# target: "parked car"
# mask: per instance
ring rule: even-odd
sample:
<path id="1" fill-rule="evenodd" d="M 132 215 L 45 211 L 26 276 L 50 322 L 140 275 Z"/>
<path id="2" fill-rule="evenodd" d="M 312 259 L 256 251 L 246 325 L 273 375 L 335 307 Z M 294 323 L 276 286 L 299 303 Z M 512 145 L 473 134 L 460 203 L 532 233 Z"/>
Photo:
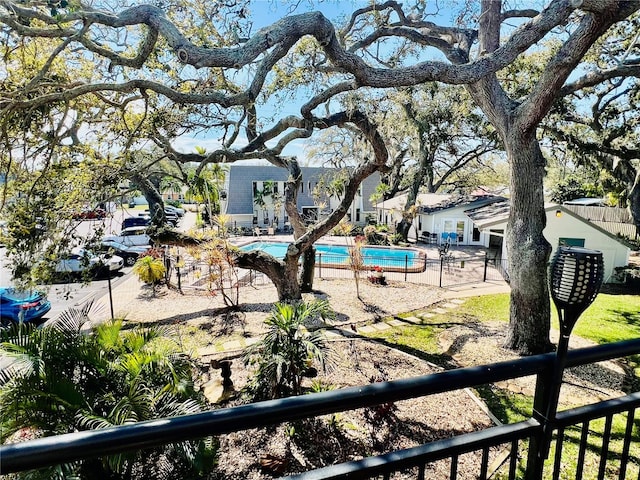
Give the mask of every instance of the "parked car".
<path id="1" fill-rule="evenodd" d="M 9 325 L 13 322 L 33 322 L 43 317 L 51 308 L 51 304 L 45 293 L 37 291 L 22 291 L 9 287 L 4 288 L 0 288 L 0 325 L 4 327 Z"/>
<path id="2" fill-rule="evenodd" d="M 105 219 L 107 212 L 103 209 L 99 207 L 94 209 L 86 208 L 79 212 L 73 213 L 73 218 L 77 220 L 96 219 Z"/>
<path id="3" fill-rule="evenodd" d="M 173 227 L 177 226 L 178 225 L 180 221 L 180 217 L 175 213 L 171 211 L 165 209 L 165 218 L 167 222 L 168 223 Z M 150 219 L 150 211 L 147 209 L 144 214 L 140 214 L 138 215 L 143 216 Z"/>
<path id="4" fill-rule="evenodd" d="M 150 245 L 138 246 L 136 245 L 130 246 L 114 241 L 102 241 L 102 248 L 104 252 L 112 252 L 123 259 L 125 266 L 133 266 L 141 254 L 144 253 L 152 247 Z"/>
<path id="5" fill-rule="evenodd" d="M 124 228 L 119 235 L 112 235 L 106 236 L 101 240 L 104 242 L 114 242 L 123 244 L 127 246 L 138 245 L 151 245 L 153 244 L 150 237 L 147 233 L 147 227 L 141 226 Z"/>
<path id="6" fill-rule="evenodd" d="M 73 249 L 70 254 L 59 260 L 55 268 L 56 273 L 68 273 L 79 274 L 88 271 L 96 275 L 109 274 L 118 271 L 124 267 L 124 260 L 118 256 L 108 256 L 103 254 L 97 255 L 90 251 L 79 247 Z"/>
<path id="7" fill-rule="evenodd" d="M 168 212 L 174 213 L 179 217 L 183 217 L 185 213 L 185 210 L 181 208 L 170 205 L 165 205 L 165 213 L 170 213 Z"/>
<path id="8" fill-rule="evenodd" d="M 147 217 L 128 217 L 123 220 L 121 228 L 124 229 L 137 226 L 148 226 L 151 220 Z"/>

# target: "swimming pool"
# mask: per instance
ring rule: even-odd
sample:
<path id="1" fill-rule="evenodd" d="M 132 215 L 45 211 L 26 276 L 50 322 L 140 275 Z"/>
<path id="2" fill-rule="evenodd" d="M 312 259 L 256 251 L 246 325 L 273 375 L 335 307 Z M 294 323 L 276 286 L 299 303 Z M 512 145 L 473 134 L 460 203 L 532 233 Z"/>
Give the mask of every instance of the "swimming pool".
<path id="1" fill-rule="evenodd" d="M 363 263 L 365 267 L 381 266 L 385 271 L 416 272 L 424 271 L 426 255 L 418 249 L 394 247 L 372 246 L 362 246 Z M 349 268 L 349 246 L 341 245 L 315 244 L 316 252 L 316 266 L 325 266 L 331 268 Z M 289 243 L 256 241 L 240 247 L 241 250 L 246 252 L 260 250 L 282 259 L 286 254 Z"/>

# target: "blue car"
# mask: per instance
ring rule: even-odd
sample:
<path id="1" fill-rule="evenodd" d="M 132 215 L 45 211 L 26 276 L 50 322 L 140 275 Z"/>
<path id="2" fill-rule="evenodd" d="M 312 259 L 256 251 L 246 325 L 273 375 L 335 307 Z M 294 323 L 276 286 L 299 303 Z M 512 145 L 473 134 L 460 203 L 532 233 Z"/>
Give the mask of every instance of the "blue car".
<path id="1" fill-rule="evenodd" d="M 37 320 L 44 316 L 51 308 L 51 304 L 44 293 L 36 291 L 32 291 L 28 292 L 16 290 L 13 288 L 0 288 L 0 325 L 7 326 L 12 323 L 21 321 L 26 322 L 32 322 Z"/>

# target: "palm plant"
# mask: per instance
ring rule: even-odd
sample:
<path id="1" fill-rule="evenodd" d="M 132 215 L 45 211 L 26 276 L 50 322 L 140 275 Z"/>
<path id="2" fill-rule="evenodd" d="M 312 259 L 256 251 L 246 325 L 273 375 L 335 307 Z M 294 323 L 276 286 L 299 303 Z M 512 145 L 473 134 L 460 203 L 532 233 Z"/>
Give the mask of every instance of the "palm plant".
<path id="1" fill-rule="evenodd" d="M 164 276 L 166 272 L 165 266 L 162 260 L 149 255 L 145 255 L 137 260 L 132 269 L 133 273 L 136 274 L 141 281 L 152 286 L 153 293 L 155 294 L 155 288 L 157 284 Z"/>
<path id="2" fill-rule="evenodd" d="M 265 321 L 268 331 L 264 338 L 247 350 L 244 360 L 246 364 L 256 367 L 256 373 L 249 385 L 249 391 L 255 399 L 281 398 L 302 393 L 302 380 L 307 376 L 314 361 L 318 363 L 321 368 L 325 368 L 328 348 L 324 335 L 319 329 L 311 330 L 305 325 L 318 318 L 332 318 L 334 314 L 327 301 L 316 301 L 308 303 L 304 302 L 295 304 L 277 303 Z"/>
<path id="3" fill-rule="evenodd" d="M 72 309 L 40 329 L 31 329 L 19 324 L 14 330 L 1 332 L 0 354 L 12 358 L 11 368 L 0 371 L 0 407 L 3 413 L 0 441 L 20 430 L 27 429 L 37 435 L 53 435 L 126 424 L 146 420 L 199 412 L 203 410 L 204 405 L 192 382 L 193 365 L 187 357 L 180 354 L 176 343 L 167 339 L 168 331 L 158 327 L 123 330 L 122 320 L 101 324 L 88 336 L 82 327 L 88 321 L 91 304 L 80 309 Z M 117 455 L 60 466 L 36 473 L 26 472 L 28 478 L 105 478 L 117 479 L 144 478 L 193 478 L 205 466 L 211 464 L 215 450 L 210 440 L 182 442 L 148 451 Z"/>
<path id="4" fill-rule="evenodd" d="M 208 219 L 212 219 L 213 215 L 220 212 L 220 195 L 221 185 L 224 181 L 227 170 L 219 164 L 207 165 L 202 171 L 193 171 L 188 174 L 188 186 L 187 195 L 196 200 L 197 203 L 204 203 Z M 196 147 L 196 151 L 203 156 L 207 151 L 201 147 Z"/>

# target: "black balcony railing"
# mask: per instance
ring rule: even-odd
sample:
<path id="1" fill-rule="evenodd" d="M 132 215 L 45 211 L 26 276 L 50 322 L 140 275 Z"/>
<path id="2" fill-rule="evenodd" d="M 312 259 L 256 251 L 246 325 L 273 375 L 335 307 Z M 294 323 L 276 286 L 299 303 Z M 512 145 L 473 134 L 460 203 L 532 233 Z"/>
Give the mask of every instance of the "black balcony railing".
<path id="1" fill-rule="evenodd" d="M 523 422 L 495 427 L 442 440 L 406 450 L 329 467 L 301 474 L 297 478 L 368 478 L 381 475 L 388 479 L 393 472 L 415 469 L 415 478 L 425 478 L 425 470 L 430 461 L 450 458 L 450 478 L 457 478 L 457 459 L 466 452 L 478 451 L 482 452 L 477 478 L 488 478 L 488 450 L 497 445 L 505 445 L 511 449 L 507 470 L 509 479 L 520 478 L 518 461 L 519 457 L 528 458 L 524 478 L 531 478 L 532 463 L 545 461 L 544 455 L 538 455 L 543 432 L 549 429 L 548 420 L 537 412 L 546 412 L 545 401 L 556 354 L 551 353 L 487 365 L 451 370 L 434 374 L 290 398 L 262 402 L 186 416 L 142 422 L 136 424 L 48 437 L 0 447 L 0 474 L 4 474 L 130 451 L 135 451 L 172 442 L 217 435 L 390 402 L 483 385 L 530 375 L 538 376 L 532 416 Z M 589 422 L 597 418 L 605 418 L 605 431 L 597 433 L 602 437 L 598 478 L 603 478 L 607 466 L 611 419 L 616 414 L 627 414 L 627 425 L 622 450 L 615 455 L 617 478 L 623 479 L 628 465 L 639 462 L 629 454 L 634 435 L 635 410 L 640 404 L 640 392 L 620 398 L 561 412 L 553 416 L 552 430 L 556 432 L 555 453 L 545 464 L 553 478 L 570 478 L 561 476 L 562 455 L 565 429 L 574 426 L 581 427 L 579 450 L 583 457 L 589 442 Z M 566 363 L 567 368 L 623 357 L 640 353 L 640 339 L 569 351 Z M 572 478 L 582 479 L 582 471 L 577 471 Z M 521 449 L 527 441 L 526 455 Z"/>

